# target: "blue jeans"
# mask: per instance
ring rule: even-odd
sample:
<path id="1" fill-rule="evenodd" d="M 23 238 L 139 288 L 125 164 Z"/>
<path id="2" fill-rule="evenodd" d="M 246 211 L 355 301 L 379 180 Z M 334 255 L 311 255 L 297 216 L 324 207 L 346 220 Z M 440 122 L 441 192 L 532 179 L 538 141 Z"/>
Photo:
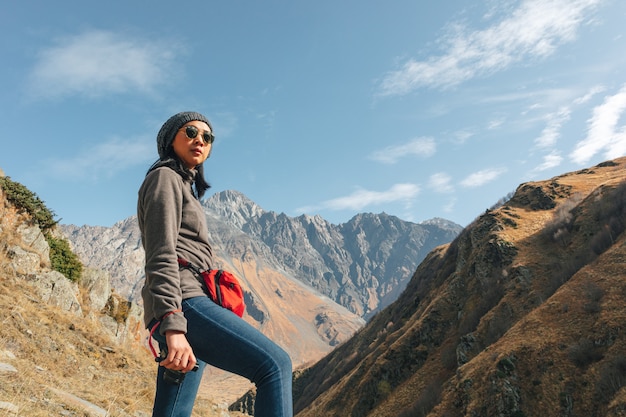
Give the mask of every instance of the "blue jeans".
<path id="1" fill-rule="evenodd" d="M 180 385 L 174 385 L 164 381 L 163 374 L 165 369 L 159 365 L 156 388 L 153 417 L 190 417 L 204 368 L 206 364 L 246 377 L 256 385 L 255 417 L 293 417 L 292 390 L 292 366 L 290 358 L 286 352 L 255 328 L 231 312 L 217 305 L 207 297 L 194 297 L 183 301 L 182 305 L 188 328 L 186 336 L 198 361 L 199 368 L 197 372 L 188 372 Z M 152 335 L 161 345 L 165 345 L 165 338 L 159 334 L 158 329 Z"/>

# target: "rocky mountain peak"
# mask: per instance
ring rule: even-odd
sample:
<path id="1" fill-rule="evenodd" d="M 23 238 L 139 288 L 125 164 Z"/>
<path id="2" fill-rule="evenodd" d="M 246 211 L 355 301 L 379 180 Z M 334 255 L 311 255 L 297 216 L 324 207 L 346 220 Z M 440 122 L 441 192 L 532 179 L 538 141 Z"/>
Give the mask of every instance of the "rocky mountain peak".
<path id="1" fill-rule="evenodd" d="M 457 230 L 459 225 L 449 220 L 442 218 L 436 217 L 431 219 L 429 219 L 421 222 L 418 224 L 425 225 L 434 226 L 442 229 L 451 230 Z"/>
<path id="2" fill-rule="evenodd" d="M 226 190 L 212 195 L 209 199 L 204 200 L 203 205 L 207 211 L 213 213 L 217 216 L 227 221 L 231 224 L 241 229 L 247 223 L 251 220 L 262 216 L 265 212 L 263 209 L 243 194 L 234 190 Z"/>

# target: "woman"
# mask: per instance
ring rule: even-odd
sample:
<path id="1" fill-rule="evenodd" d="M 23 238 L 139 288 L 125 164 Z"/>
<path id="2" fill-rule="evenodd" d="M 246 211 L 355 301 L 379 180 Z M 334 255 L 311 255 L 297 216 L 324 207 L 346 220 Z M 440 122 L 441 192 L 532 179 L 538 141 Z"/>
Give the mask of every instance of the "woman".
<path id="1" fill-rule="evenodd" d="M 279 417 L 292 415 L 291 381 L 292 371 L 290 358 L 284 351 L 255 328 L 231 312 L 219 306 L 208 298 L 202 279 L 189 269 L 179 269 L 178 257 L 184 258 L 202 269 L 209 269 L 212 265 L 212 251 L 209 241 L 205 215 L 199 201 L 209 186 L 204 177 L 203 164 L 210 154 L 214 138 L 211 124 L 204 115 L 194 112 L 183 112 L 174 115 L 164 123 L 157 135 L 159 159 L 151 166 L 139 191 L 137 213 L 146 258 L 145 271 L 146 278 L 142 292 L 145 324 L 150 329 L 154 328 L 153 336 L 159 343 L 162 358 L 158 371 L 153 416 L 190 416 L 205 365 L 209 364 L 245 377 L 256 384 L 255 416 Z M 167 370 L 185 373 L 182 382 L 175 384 L 163 377 Z M 197 372 L 190 372 L 198 364 Z"/>

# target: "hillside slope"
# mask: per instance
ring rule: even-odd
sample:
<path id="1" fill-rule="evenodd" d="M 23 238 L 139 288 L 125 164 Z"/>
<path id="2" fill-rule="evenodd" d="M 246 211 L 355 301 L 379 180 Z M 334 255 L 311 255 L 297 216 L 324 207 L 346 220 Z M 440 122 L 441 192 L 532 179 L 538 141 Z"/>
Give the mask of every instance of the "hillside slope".
<path id="1" fill-rule="evenodd" d="M 143 417 L 150 416 L 154 391 L 155 363 L 145 344 L 144 333 L 138 332 L 140 317 L 138 309 L 111 290 L 108 276 L 100 271 L 85 270 L 79 284 L 70 281 L 60 273 L 52 269 L 49 246 L 36 220 L 25 210 L 8 201 L 6 193 L 0 186 L 0 308 L 2 312 L 0 324 L 0 416 L 27 416 L 31 417 L 64 416 L 98 416 Z M 227 412 L 228 399 L 207 395 L 206 390 L 199 395 L 194 416 L 241 416 L 240 412 Z M 248 385 L 242 385 L 237 392 L 244 392 Z"/>
<path id="2" fill-rule="evenodd" d="M 335 416 L 442 416 L 617 416 L 626 414 L 626 302 L 626 233 L 626 157 L 547 180 L 520 185 L 512 198 L 502 206 L 481 215 L 451 243 L 433 250 L 418 268 L 399 300 L 375 316 L 358 334 L 300 375 L 295 384 L 295 407 L 298 417 Z"/>

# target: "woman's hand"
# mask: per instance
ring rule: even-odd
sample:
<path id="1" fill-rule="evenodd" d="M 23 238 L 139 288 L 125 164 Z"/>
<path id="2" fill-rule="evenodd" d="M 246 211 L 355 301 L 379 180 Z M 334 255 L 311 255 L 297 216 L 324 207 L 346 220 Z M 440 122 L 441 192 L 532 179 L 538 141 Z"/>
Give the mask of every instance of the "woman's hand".
<path id="1" fill-rule="evenodd" d="M 196 359 L 192 349 L 188 342 L 184 333 L 177 331 L 170 330 L 165 332 L 168 355 L 164 360 L 159 363 L 166 368 L 178 371 L 187 372 L 192 370 L 196 363 Z"/>

